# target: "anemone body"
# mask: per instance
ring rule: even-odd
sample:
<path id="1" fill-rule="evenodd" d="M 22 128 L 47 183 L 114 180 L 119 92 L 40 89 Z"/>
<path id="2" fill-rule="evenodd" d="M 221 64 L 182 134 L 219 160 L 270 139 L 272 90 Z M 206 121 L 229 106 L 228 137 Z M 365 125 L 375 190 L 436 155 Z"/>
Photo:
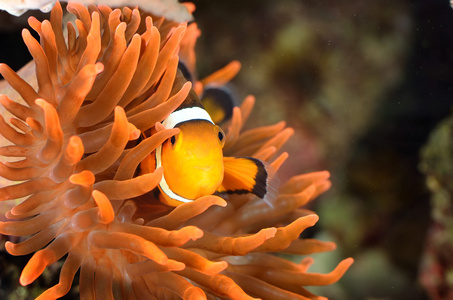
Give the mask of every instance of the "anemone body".
<path id="1" fill-rule="evenodd" d="M 177 133 L 179 129 L 164 129 L 158 124 L 182 103 L 191 88 L 191 82 L 186 83 L 178 92 L 171 93 L 179 60 L 184 60 L 193 71 L 195 60 L 193 48 L 199 32 L 195 24 L 181 24 L 152 16 L 137 9 L 112 9 L 104 5 L 85 7 L 75 1 L 67 5 L 68 11 L 76 16 L 76 22 L 67 24 L 67 35 L 63 34 L 61 6 L 57 3 L 51 13 L 50 21 L 29 20 L 30 26 L 41 36 L 38 43 L 27 30 L 23 30 L 23 38 L 34 60 L 36 84 L 28 83 L 4 64 L 0 65 L 0 71 L 11 88 L 18 92 L 20 99 L 11 99 L 6 95 L 0 96 L 0 102 L 13 117 L 7 120 L 0 116 L 0 134 L 12 144 L 0 148 L 0 154 L 7 159 L 0 165 L 0 176 L 17 183 L 0 188 L 0 201 L 22 200 L 5 214 L 9 221 L 0 222 L 0 234 L 23 237 L 20 243 L 6 242 L 6 249 L 12 256 L 34 253 L 20 276 L 21 285 L 28 285 L 41 275 L 45 268 L 65 256 L 58 284 L 46 290 L 38 299 L 54 299 L 65 295 L 71 287 L 76 273 L 80 270 L 79 289 L 81 299 L 250 299 L 257 297 L 264 299 L 321 299 L 305 289 L 305 285 L 326 285 L 337 281 L 352 263 L 352 259 L 345 259 L 329 274 L 306 273 L 313 259 L 305 258 L 299 265 L 270 254 L 277 252 L 303 255 L 335 249 L 334 243 L 299 238 L 300 232 L 317 222 L 319 216 L 301 207 L 330 187 L 329 173 L 324 171 L 296 176 L 280 187 L 270 203 L 251 195 L 207 196 L 174 208 L 164 205 L 152 193 L 161 179 L 163 171 L 161 167 L 149 174 L 137 175 L 140 162 L 166 140 Z M 232 119 L 226 129 L 225 155 L 248 156 L 267 161 L 276 171 L 287 157 L 286 153 L 275 155 L 293 132 L 283 123 L 244 131 L 243 126 L 254 104 L 254 97 L 248 96 L 240 107 L 234 108 Z M 225 68 L 194 84 L 194 90 L 200 94 L 208 83 L 224 84 L 237 73 L 240 64 L 233 62 Z M 143 132 L 147 138 L 138 139 Z"/>

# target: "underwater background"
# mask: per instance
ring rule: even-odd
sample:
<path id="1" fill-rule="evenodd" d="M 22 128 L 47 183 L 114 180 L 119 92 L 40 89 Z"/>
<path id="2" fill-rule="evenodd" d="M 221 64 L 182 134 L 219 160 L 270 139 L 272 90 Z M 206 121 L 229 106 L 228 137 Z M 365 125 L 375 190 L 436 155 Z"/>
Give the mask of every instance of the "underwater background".
<path id="1" fill-rule="evenodd" d="M 311 207 L 321 218 L 314 228 L 304 232 L 304 236 L 335 241 L 339 249 L 330 253 L 314 255 L 316 262 L 310 271 L 325 273 L 331 270 L 341 258 L 352 256 L 356 261 L 339 283 L 312 291 L 332 299 L 447 299 L 453 296 L 453 153 L 451 109 L 453 101 L 453 12 L 447 0 L 390 1 L 353 0 L 341 3 L 323 0 L 247 1 L 194 1 L 197 7 L 194 15 L 202 34 L 197 43 L 199 77 L 204 77 L 234 59 L 242 62 L 242 70 L 232 83 L 231 88 L 239 101 L 249 94 L 256 95 L 257 102 L 250 123 L 260 126 L 285 120 L 296 132 L 285 148 L 291 156 L 290 162 L 283 165 L 280 174 L 283 181 L 296 174 L 328 169 L 332 175 L 332 188 L 313 203 Z M 16 70 L 31 59 L 22 41 L 20 31 L 27 23 L 3 13 L 0 17 L 0 60 Z M 0 254 L 0 275 L 2 287 L 18 285 L 19 272 L 30 257 L 17 257 L 8 262 L 3 248 Z M 57 278 L 43 278 L 42 284 L 48 284 Z"/>
<path id="2" fill-rule="evenodd" d="M 224 0 L 210 6 L 209 1 L 197 1 L 196 19 L 203 31 L 198 46 L 201 70 L 221 66 L 235 58 L 243 63 L 243 68 L 234 82 L 240 95 L 253 94 L 257 97 L 256 111 L 252 115 L 255 123 L 264 124 L 284 120 L 296 130 L 286 149 L 290 153 L 291 164 L 282 165 L 287 177 L 302 172 L 326 169 L 332 173 L 332 188 L 312 205 L 321 218 L 310 234 L 318 238 L 336 241 L 337 251 L 316 256 L 315 268 L 321 272 L 329 270 L 340 257 L 353 256 L 356 262 L 338 284 L 322 288 L 322 295 L 335 299 L 451 299 L 453 295 L 453 204 L 451 196 L 453 175 L 452 122 L 442 123 L 451 116 L 453 97 L 453 12 L 448 1 L 435 0 L 403 1 L 274 1 L 264 1 L 248 1 L 239 5 Z"/>

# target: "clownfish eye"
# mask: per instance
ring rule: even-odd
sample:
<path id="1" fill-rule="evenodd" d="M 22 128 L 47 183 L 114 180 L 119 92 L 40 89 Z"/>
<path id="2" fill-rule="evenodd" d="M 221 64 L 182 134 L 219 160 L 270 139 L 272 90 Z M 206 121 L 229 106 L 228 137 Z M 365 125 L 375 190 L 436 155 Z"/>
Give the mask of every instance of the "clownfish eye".
<path id="1" fill-rule="evenodd" d="M 180 134 L 182 133 L 178 133 L 172 136 L 168 139 L 167 140 L 167 145 L 170 146 L 171 149 L 175 149 L 181 143 L 180 138 L 181 138 Z"/>
<path id="2" fill-rule="evenodd" d="M 222 147 L 224 146 L 225 142 L 225 134 L 222 129 L 218 126 L 216 125 L 214 128 L 214 129 L 217 133 L 217 136 Z"/>

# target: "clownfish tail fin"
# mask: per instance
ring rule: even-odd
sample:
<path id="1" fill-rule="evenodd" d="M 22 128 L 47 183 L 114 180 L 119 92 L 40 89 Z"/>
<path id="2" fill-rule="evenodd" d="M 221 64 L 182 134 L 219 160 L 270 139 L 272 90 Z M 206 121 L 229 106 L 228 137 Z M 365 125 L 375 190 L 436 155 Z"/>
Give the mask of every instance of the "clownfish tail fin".
<path id="1" fill-rule="evenodd" d="M 255 184 L 251 192 L 257 196 L 261 198 L 265 198 L 264 197 L 267 193 L 268 171 L 265 167 L 263 162 L 257 159 L 251 158 L 247 158 L 253 161 L 257 166 L 257 172 L 255 176 Z"/>
<path id="2" fill-rule="evenodd" d="M 278 186 L 278 181 L 271 167 L 258 159 L 247 157 L 224 157 L 224 178 L 222 183 L 218 190 L 221 193 L 234 193 L 236 194 L 251 193 L 262 199 L 271 206 L 277 195 L 276 186 Z"/>
<path id="3" fill-rule="evenodd" d="M 278 189 L 280 185 L 280 181 L 278 176 L 276 176 L 276 171 L 268 164 L 263 163 L 267 171 L 266 188 L 266 193 L 264 197 L 262 197 L 263 201 L 267 204 L 270 206 L 268 207 L 274 208 L 274 203 L 278 196 Z"/>

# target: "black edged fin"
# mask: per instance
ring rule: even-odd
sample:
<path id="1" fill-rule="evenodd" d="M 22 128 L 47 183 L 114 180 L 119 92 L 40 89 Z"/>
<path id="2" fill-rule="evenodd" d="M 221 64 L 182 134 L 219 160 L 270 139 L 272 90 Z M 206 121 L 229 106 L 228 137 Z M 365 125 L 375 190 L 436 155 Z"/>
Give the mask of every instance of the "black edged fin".
<path id="1" fill-rule="evenodd" d="M 236 102 L 232 92 L 230 89 L 224 86 L 206 86 L 201 96 L 201 101 L 206 110 L 209 114 L 215 124 L 220 124 L 228 120 L 232 117 L 233 111 L 234 106 L 236 106 Z"/>
<path id="2" fill-rule="evenodd" d="M 258 159 L 246 157 L 224 157 L 224 178 L 222 183 L 218 190 L 221 193 L 235 193 L 239 194 L 248 193 L 252 193 L 261 198 L 264 198 L 268 191 L 267 187 L 268 177 L 268 173 L 263 163 Z"/>
<path id="3" fill-rule="evenodd" d="M 179 69 L 186 80 L 191 82 L 194 83 L 194 74 L 192 74 L 187 66 L 183 61 L 179 60 L 178 65 L 178 69 Z"/>
<path id="4" fill-rule="evenodd" d="M 203 106 L 198 96 L 193 89 L 190 89 L 189 93 L 186 98 L 183 102 L 176 110 L 178 110 L 190 107 L 194 107 L 194 106 L 203 108 Z M 181 69 L 178 69 L 176 73 L 175 80 L 173 84 L 171 94 L 172 96 L 179 92 L 185 83 L 188 82 Z"/>

